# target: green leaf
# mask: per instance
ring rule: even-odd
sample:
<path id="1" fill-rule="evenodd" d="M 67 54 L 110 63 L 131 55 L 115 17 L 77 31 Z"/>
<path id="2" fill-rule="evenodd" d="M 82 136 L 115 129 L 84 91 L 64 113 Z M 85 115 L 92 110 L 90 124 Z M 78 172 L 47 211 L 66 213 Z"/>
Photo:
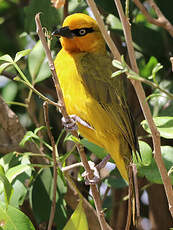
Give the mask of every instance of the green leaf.
<path id="1" fill-rule="evenodd" d="M 93 143 L 89 142 L 87 139 L 83 138 L 82 140 L 81 138 L 81 144 L 84 146 L 96 155 L 98 158 L 102 159 L 108 154 L 105 149 L 102 148 L 98 146 Z"/>
<path id="2" fill-rule="evenodd" d="M 53 188 L 53 177 L 50 169 L 48 168 L 43 170 L 42 171 L 37 177 L 30 191 L 30 201 L 34 216 L 39 223 L 43 222 L 47 222 L 49 219 L 51 206 L 52 202 Z M 58 174 L 57 183 L 56 204 L 56 206 L 54 222 L 57 223 L 58 229 L 63 229 L 67 220 L 66 210 L 65 203 L 63 199 L 64 195 L 67 191 L 66 185 L 64 183 L 63 179 Z"/>
<path id="3" fill-rule="evenodd" d="M 126 69 L 122 69 L 124 70 L 119 70 L 113 73 L 112 73 L 111 77 L 113 78 L 118 76 L 123 73 L 127 71 Z"/>
<path id="4" fill-rule="evenodd" d="M 29 168 L 30 170 L 30 166 L 28 165 L 18 165 L 16 166 L 15 166 L 11 168 L 6 172 L 6 176 L 8 179 L 10 183 L 20 174 L 28 170 Z"/>
<path id="5" fill-rule="evenodd" d="M 123 70 L 123 67 L 121 62 L 117 60 L 113 60 L 112 63 L 112 65 L 118 69 Z"/>
<path id="6" fill-rule="evenodd" d="M 40 69 L 37 76 L 35 80 L 35 83 L 38 83 L 50 77 L 51 76 L 51 72 L 48 64 L 47 58 L 45 58 L 42 63 L 40 67 Z"/>
<path id="7" fill-rule="evenodd" d="M 120 174 L 119 169 L 118 171 L 117 166 L 110 174 L 110 175 L 106 180 L 105 178 L 105 182 L 109 187 L 118 189 L 122 188 L 127 187 L 128 184 L 126 182 L 122 177 Z"/>
<path id="8" fill-rule="evenodd" d="M 152 75 L 155 75 L 159 70 L 163 68 L 163 64 L 162 66 L 160 63 L 156 63 L 158 64 L 153 68 L 152 73 Z"/>
<path id="9" fill-rule="evenodd" d="M 82 200 L 81 199 L 77 207 L 69 220 L 66 225 L 63 229 L 64 230 L 70 230 L 68 229 L 73 230 L 89 230 L 88 225 L 86 217 L 82 204 Z"/>
<path id="10" fill-rule="evenodd" d="M 137 168 L 144 167 L 142 166 L 147 166 L 151 164 L 152 158 L 153 156 L 151 147 L 145 142 L 141 141 L 137 142 L 139 143 L 139 147 L 141 156 L 141 158 L 138 155 L 138 159 L 136 159 L 136 156 L 133 152 L 133 162 L 136 164 Z M 142 161 L 141 159 L 142 158 Z"/>
<path id="11" fill-rule="evenodd" d="M 26 180 L 21 182 L 20 180 L 15 180 L 13 183 L 13 193 L 10 200 L 10 205 L 12 205 L 14 207 L 19 208 L 23 203 L 27 196 L 28 190 L 25 186 L 25 182 Z M 29 181 L 29 178 L 28 179 Z"/>
<path id="12" fill-rule="evenodd" d="M 76 143 L 80 143 L 80 139 L 76 137 L 71 134 L 70 134 L 66 135 L 66 137 L 64 138 L 64 142 L 67 141 L 72 141 Z"/>
<path id="13" fill-rule="evenodd" d="M 13 153 L 9 153 L 7 154 L 6 154 L 2 157 L 0 159 L 0 165 L 3 166 L 4 169 L 6 172 L 9 167 L 9 165 L 13 157 Z"/>
<path id="14" fill-rule="evenodd" d="M 159 132 L 160 132 L 161 137 L 167 138 L 168 139 L 172 139 L 173 137 L 173 117 L 154 117 L 153 119 L 157 127 Z M 148 126 L 148 124 L 146 120 L 145 120 L 141 122 L 142 127 L 149 133 L 151 134 L 151 132 Z"/>
<path id="15" fill-rule="evenodd" d="M 18 160 L 18 165 L 14 166 L 14 167 L 9 169 L 6 174 L 8 176 L 9 180 L 13 180 L 12 182 L 13 190 L 13 194 L 10 200 L 10 205 L 11 205 L 17 208 L 21 206 L 26 198 L 28 190 L 28 188 L 24 186 L 26 186 L 26 181 L 30 181 L 31 179 L 32 172 L 33 170 L 30 164 L 29 156 L 25 154 L 17 158 L 14 158 L 14 160 Z M 13 174 L 14 172 L 14 176 Z"/>
<path id="16" fill-rule="evenodd" d="M 24 16 L 25 31 L 29 33 L 33 31 L 35 32 L 36 30 L 35 19 L 35 15 L 39 12 L 41 12 L 41 20 L 42 26 L 47 28 L 48 30 L 52 30 L 52 26 L 54 26 L 61 23 L 61 17 L 60 17 L 62 9 L 57 10 L 53 7 L 52 6 L 51 2 L 46 0 L 42 0 L 40 4 L 40 1 L 31 0 L 28 6 L 24 8 L 25 18 Z"/>
<path id="17" fill-rule="evenodd" d="M 44 80 L 50 76 L 50 70 L 47 61 L 46 57 L 41 41 L 38 41 L 30 53 L 28 57 L 28 62 L 29 72 L 31 76 L 33 81 L 36 83 L 37 83 Z"/>
<path id="18" fill-rule="evenodd" d="M 39 127 L 34 130 L 34 134 L 37 134 L 39 131 L 47 129 L 47 127 L 46 126 L 42 126 L 40 127 Z"/>
<path id="19" fill-rule="evenodd" d="M 73 1 L 69 1 L 68 10 L 69 10 L 69 14 L 72 14 L 76 12 L 76 13 L 81 12 L 87 8 L 88 6 L 85 0 L 71 0 Z M 87 13 L 86 10 L 85 13 Z"/>
<path id="20" fill-rule="evenodd" d="M 162 36 L 162 31 L 157 27 L 147 22 L 145 24 L 145 22 L 143 23 L 133 23 L 131 24 L 131 28 L 133 36 L 133 41 L 137 46 L 139 51 L 143 51 L 141 53 L 145 54 L 145 57 L 149 57 L 152 56 L 157 57 L 161 57 L 164 51 L 164 42 Z M 159 46 L 159 50 L 158 48 Z"/>
<path id="21" fill-rule="evenodd" d="M 103 9 L 104 9 L 105 12 L 110 13 L 117 15 L 117 12 L 116 7 L 114 1 L 110 0 L 109 1 L 105 0 L 95 0 L 96 4 Z M 124 4 L 124 1 L 123 2 Z"/>
<path id="22" fill-rule="evenodd" d="M 121 22 L 117 16 L 116 18 L 113 14 L 109 14 L 107 18 L 106 19 L 106 23 L 110 25 L 111 27 L 111 29 L 118 30 L 122 30 L 122 26 Z"/>
<path id="23" fill-rule="evenodd" d="M 143 177 L 144 175 L 150 182 L 154 183 L 161 184 L 163 183 L 161 178 L 160 173 L 157 166 L 154 158 L 152 158 L 151 163 L 149 166 L 145 166 L 140 168 L 138 168 L 139 176 Z M 169 146 L 161 146 L 161 151 L 164 163 L 167 170 L 168 171 L 169 171 L 173 164 L 173 147 Z M 171 180 L 172 185 L 173 183 L 173 174 L 169 175 L 169 176 Z"/>
<path id="24" fill-rule="evenodd" d="M 30 131 L 26 132 L 26 133 L 23 138 L 19 144 L 20 146 L 24 147 L 25 143 L 32 140 L 32 138 L 34 138 L 38 140 L 39 140 L 39 137 L 31 131 Z"/>
<path id="25" fill-rule="evenodd" d="M 4 168 L 0 165 L 0 180 L 3 184 L 4 186 L 4 191 L 6 206 L 7 207 L 9 203 L 13 190 L 13 189 L 10 183 L 5 174 Z"/>
<path id="26" fill-rule="evenodd" d="M 11 63 L 12 65 L 13 61 L 13 60 L 10 55 L 7 54 L 0 57 L 1 62 L 2 61 L 6 61 L 4 62 Z"/>
<path id="27" fill-rule="evenodd" d="M 18 91 L 18 87 L 16 83 L 17 82 L 11 81 L 2 89 L 2 95 L 3 99 L 7 102 L 11 102 L 14 101 L 14 100 L 16 96 Z"/>
<path id="28" fill-rule="evenodd" d="M 0 216 L 0 220 L 1 226 L 3 230 L 35 230 L 35 229 L 29 218 L 22 212 L 19 210 L 9 205 L 7 210 L 5 204 L 2 202 L 0 202 L 0 211 L 1 215 Z"/>
<path id="29" fill-rule="evenodd" d="M 14 61 L 15 62 L 19 61 L 21 58 L 29 54 L 31 51 L 30 49 L 25 49 L 27 50 L 23 50 L 16 53 Z"/>
<path id="30" fill-rule="evenodd" d="M 147 64 L 144 63 L 143 66 L 140 66 L 140 73 L 139 75 L 143 77 L 147 77 L 146 78 L 150 76 L 157 65 L 158 63 L 157 59 L 153 56 L 151 56 Z"/>
<path id="31" fill-rule="evenodd" d="M 173 166 L 169 169 L 168 174 L 169 175 L 171 175 L 173 172 Z"/>
<path id="32" fill-rule="evenodd" d="M 8 67 L 8 66 L 12 64 L 8 62 L 5 63 L 1 64 L 0 67 L 0 73 L 2 73 L 2 71 Z"/>

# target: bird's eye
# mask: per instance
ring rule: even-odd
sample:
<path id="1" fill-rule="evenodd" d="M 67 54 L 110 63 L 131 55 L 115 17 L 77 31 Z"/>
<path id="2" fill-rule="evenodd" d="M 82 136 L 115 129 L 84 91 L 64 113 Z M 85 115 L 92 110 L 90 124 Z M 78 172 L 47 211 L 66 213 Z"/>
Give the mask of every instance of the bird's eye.
<path id="1" fill-rule="evenodd" d="M 80 29 L 79 32 L 80 35 L 82 36 L 86 34 L 86 30 L 84 29 Z"/>

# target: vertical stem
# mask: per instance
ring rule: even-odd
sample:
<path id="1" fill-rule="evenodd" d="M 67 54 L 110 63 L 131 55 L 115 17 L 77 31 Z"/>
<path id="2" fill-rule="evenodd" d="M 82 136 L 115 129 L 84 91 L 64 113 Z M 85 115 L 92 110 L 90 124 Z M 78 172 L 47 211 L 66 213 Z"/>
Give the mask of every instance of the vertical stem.
<path id="1" fill-rule="evenodd" d="M 111 227 L 106 223 L 104 215 L 102 208 L 102 203 L 101 201 L 99 192 L 97 188 L 96 184 L 91 184 L 90 186 L 92 194 L 96 209 L 97 214 L 100 224 L 102 230 L 111 230 Z M 94 178 L 92 170 L 91 170 L 86 157 L 85 154 L 83 146 L 79 144 L 76 144 L 78 151 L 80 155 L 81 160 L 83 163 L 85 170 L 88 174 L 88 178 L 89 180 L 93 180 Z M 72 131 L 72 135 L 76 136 L 75 132 Z"/>
<path id="2" fill-rule="evenodd" d="M 125 13 L 125 14 L 128 19 L 129 15 L 129 0 L 126 0 Z"/>
<path id="3" fill-rule="evenodd" d="M 54 218 L 56 205 L 56 199 L 57 183 L 57 169 L 56 152 L 56 147 L 55 143 L 50 127 L 48 113 L 48 103 L 46 102 L 44 102 L 43 106 L 44 110 L 44 114 L 46 125 L 48 132 L 49 139 L 50 139 L 53 150 L 52 152 L 53 162 L 53 193 L 51 209 L 50 215 L 49 219 L 48 230 L 51 230 Z"/>

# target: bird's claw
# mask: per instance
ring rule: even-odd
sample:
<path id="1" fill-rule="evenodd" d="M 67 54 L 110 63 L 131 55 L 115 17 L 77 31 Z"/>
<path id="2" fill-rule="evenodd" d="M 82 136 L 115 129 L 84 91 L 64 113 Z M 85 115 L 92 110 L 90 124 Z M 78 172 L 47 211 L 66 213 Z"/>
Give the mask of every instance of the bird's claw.
<path id="1" fill-rule="evenodd" d="M 94 185 L 99 183 L 100 182 L 100 178 L 94 177 L 93 179 L 89 179 L 87 176 L 85 179 L 85 184 L 88 185 Z"/>
<path id="2" fill-rule="evenodd" d="M 76 118 L 75 120 L 74 115 L 70 115 L 69 118 L 71 119 L 67 119 L 63 117 L 62 118 L 62 123 L 64 127 L 67 131 L 77 131 L 78 129 L 78 127 L 76 123 Z"/>
<path id="3" fill-rule="evenodd" d="M 89 179 L 89 176 L 87 172 L 85 171 L 82 175 L 85 179 L 85 184 L 88 185 L 93 185 L 98 183 L 99 181 L 100 183 L 100 178 L 99 173 L 96 167 L 95 166 L 94 162 L 90 161 L 88 161 L 89 164 L 92 171 L 93 171 L 94 177 L 91 179 Z"/>
<path id="4" fill-rule="evenodd" d="M 78 130 L 78 127 L 76 123 L 78 122 L 80 124 L 90 129 L 94 130 L 94 129 L 90 124 L 79 117 L 80 116 L 74 115 L 69 115 L 69 118 L 71 119 L 67 119 L 63 117 L 62 120 L 62 122 L 64 126 L 67 131 L 74 131 Z"/>

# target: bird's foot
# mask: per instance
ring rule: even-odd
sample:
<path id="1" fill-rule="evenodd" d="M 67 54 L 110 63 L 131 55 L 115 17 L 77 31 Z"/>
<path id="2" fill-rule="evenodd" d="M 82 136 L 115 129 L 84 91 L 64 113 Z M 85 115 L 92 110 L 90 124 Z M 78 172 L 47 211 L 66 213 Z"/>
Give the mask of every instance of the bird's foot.
<path id="1" fill-rule="evenodd" d="M 78 122 L 80 124 L 90 129 L 91 129 L 95 130 L 94 129 L 90 124 L 79 117 L 80 116 L 74 115 L 69 115 L 69 118 L 71 119 L 67 119 L 63 117 L 62 120 L 63 125 L 67 131 L 77 131 L 78 129 L 78 127 L 76 123 Z"/>
<path id="2" fill-rule="evenodd" d="M 70 119 L 68 119 L 64 117 L 62 117 L 62 123 L 65 129 L 66 130 L 70 132 L 71 131 L 77 131 L 78 129 L 78 125 L 77 127 L 76 121 L 73 116 L 74 115 L 70 115 L 69 118 Z"/>
<path id="3" fill-rule="evenodd" d="M 92 171 L 93 171 L 94 177 L 91 179 L 89 179 L 89 177 L 88 173 L 85 172 L 81 175 L 85 178 L 85 182 L 87 185 L 91 185 L 99 183 L 103 178 L 107 177 L 110 173 L 115 167 L 115 164 L 111 163 L 107 164 L 111 157 L 109 154 L 100 162 L 100 163 L 95 166 L 94 162 L 90 161 L 88 162 Z"/>
<path id="4" fill-rule="evenodd" d="M 98 183 L 99 181 L 100 183 L 100 178 L 99 173 L 96 167 L 95 166 L 94 162 L 90 161 L 88 161 L 88 162 L 90 166 L 90 168 L 93 172 L 94 177 L 91 179 L 89 178 L 89 174 L 85 171 L 82 175 L 85 179 L 85 184 L 88 185 L 94 185 Z"/>

